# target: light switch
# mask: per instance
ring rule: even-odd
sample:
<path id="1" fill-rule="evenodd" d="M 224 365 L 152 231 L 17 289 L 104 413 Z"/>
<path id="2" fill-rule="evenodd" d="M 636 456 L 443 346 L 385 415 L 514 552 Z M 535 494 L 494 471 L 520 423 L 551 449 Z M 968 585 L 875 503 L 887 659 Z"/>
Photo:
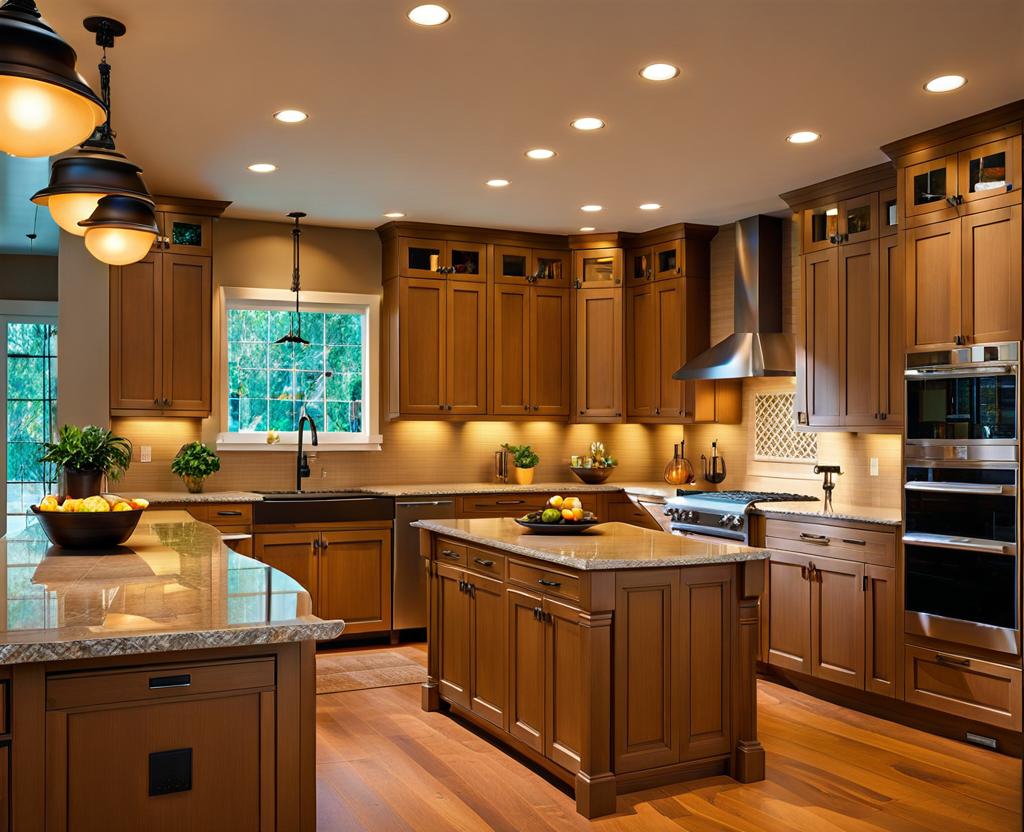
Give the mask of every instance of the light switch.
<path id="1" fill-rule="evenodd" d="M 875 477 L 879 476 L 879 462 L 878 458 L 872 457 L 870 460 L 870 468 L 869 470 L 870 476 Z"/>
<path id="2" fill-rule="evenodd" d="M 151 446 L 146 445 L 142 445 L 140 448 L 140 463 L 148 463 L 152 462 L 152 450 Z"/>

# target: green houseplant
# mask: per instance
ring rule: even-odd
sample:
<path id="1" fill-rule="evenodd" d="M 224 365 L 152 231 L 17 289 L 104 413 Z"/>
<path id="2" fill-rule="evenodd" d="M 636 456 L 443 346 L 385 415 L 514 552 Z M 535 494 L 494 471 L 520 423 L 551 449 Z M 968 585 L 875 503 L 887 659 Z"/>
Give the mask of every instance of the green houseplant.
<path id="1" fill-rule="evenodd" d="M 514 476 L 517 483 L 523 485 L 532 484 L 534 477 L 534 470 L 540 461 L 539 455 L 534 451 L 530 445 L 511 445 L 506 443 L 501 446 L 511 454 L 515 468 Z"/>
<path id="2" fill-rule="evenodd" d="M 220 470 L 221 464 L 218 455 L 211 449 L 199 440 L 183 445 L 171 462 L 171 471 L 182 478 L 187 488 L 190 493 L 201 493 L 203 486 L 203 481 L 212 474 Z"/>
<path id="3" fill-rule="evenodd" d="M 59 469 L 62 479 L 61 491 L 64 497 L 83 498 L 99 494 L 104 490 L 103 481 L 104 474 L 110 482 L 121 478 L 131 464 L 132 444 L 128 439 L 114 434 L 110 431 L 94 425 L 83 427 L 68 424 L 60 428 L 56 442 L 44 443 L 44 453 L 40 458 L 41 462 L 54 464 Z"/>

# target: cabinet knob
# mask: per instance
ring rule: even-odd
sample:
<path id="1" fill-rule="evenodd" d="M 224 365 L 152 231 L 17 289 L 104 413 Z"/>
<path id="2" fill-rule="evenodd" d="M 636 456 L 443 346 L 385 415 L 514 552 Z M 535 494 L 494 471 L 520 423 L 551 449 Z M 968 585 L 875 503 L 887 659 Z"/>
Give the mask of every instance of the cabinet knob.
<path id="1" fill-rule="evenodd" d="M 451 411 L 452 410 L 452 406 L 451 404 L 447 404 L 446 409 L 447 411 Z"/>
<path id="2" fill-rule="evenodd" d="M 537 411 L 539 410 L 539 406 L 537 405 L 533 405 L 532 408 L 533 411 Z"/>
<path id="3" fill-rule="evenodd" d="M 524 404 L 523 407 L 524 411 L 529 411 L 530 407 L 529 404 Z"/>
<path id="4" fill-rule="evenodd" d="M 171 400 L 167 398 L 163 398 L 163 404 L 166 406 L 170 406 L 171 402 Z"/>
<path id="5" fill-rule="evenodd" d="M 445 405 L 442 403 L 443 404 L 439 404 L 439 409 L 443 411 L 445 409 Z"/>

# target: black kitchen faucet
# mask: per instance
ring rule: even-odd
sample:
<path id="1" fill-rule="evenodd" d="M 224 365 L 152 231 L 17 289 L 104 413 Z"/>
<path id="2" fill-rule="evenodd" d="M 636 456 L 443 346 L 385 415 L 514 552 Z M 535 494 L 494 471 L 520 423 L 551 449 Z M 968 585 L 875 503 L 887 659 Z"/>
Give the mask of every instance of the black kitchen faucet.
<path id="1" fill-rule="evenodd" d="M 303 450 L 304 427 L 307 422 L 311 432 L 311 443 L 315 448 L 318 444 L 317 428 L 314 421 L 303 407 L 299 421 L 296 466 L 296 491 L 302 492 L 302 478 L 308 478 L 311 474 L 307 457 Z"/>

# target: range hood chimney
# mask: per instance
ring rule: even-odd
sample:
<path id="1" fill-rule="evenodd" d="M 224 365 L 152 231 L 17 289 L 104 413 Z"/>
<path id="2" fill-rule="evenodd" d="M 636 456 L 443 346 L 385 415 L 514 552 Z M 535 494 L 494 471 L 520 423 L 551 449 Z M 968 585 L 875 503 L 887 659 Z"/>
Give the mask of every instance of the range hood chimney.
<path id="1" fill-rule="evenodd" d="M 678 380 L 703 380 L 795 375 L 795 345 L 792 335 L 783 331 L 781 263 L 782 243 L 782 219 L 759 215 L 738 221 L 735 225 L 736 236 L 734 318 L 734 333 L 688 362 L 672 375 Z"/>

